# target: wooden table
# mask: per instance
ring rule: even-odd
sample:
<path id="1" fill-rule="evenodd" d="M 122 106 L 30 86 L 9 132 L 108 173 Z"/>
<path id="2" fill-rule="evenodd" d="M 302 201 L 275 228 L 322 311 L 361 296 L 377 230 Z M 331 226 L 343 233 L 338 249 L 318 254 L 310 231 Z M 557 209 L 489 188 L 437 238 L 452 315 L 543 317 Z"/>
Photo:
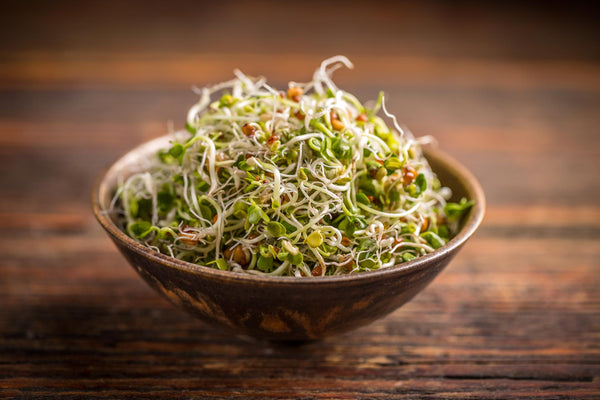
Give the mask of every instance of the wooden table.
<path id="1" fill-rule="evenodd" d="M 470 3 L 320 3 L 282 4 L 258 1 L 246 4 L 225 2 L 212 6 L 176 2 L 4 3 L 0 24 L 0 346 L 0 397 L 29 398 L 366 398 L 600 398 L 600 184 L 600 75 L 598 31 L 592 7 L 581 4 L 563 8 L 553 3 L 478 6 Z M 236 66 L 251 74 L 264 74 L 280 88 L 289 80 L 307 81 L 320 60 L 337 53 L 347 54 L 357 65 L 354 71 L 338 71 L 335 81 L 363 99 L 376 98 L 379 88 L 388 92 L 389 106 L 415 134 L 436 136 L 441 147 L 463 162 L 480 178 L 489 202 L 485 223 L 447 270 L 409 304 L 366 328 L 302 346 L 278 345 L 230 336 L 181 312 L 148 288 L 120 256 L 91 215 L 89 197 L 92 184 L 100 172 L 128 148 L 166 132 L 169 120 L 178 129 L 195 97 L 189 88 L 228 79 Z"/>

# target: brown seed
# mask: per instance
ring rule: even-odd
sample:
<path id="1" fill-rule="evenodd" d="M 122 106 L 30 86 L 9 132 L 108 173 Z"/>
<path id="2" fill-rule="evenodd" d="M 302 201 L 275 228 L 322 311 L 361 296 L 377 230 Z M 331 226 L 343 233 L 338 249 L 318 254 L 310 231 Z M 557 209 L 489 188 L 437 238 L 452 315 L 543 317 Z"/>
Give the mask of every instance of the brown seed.
<path id="1" fill-rule="evenodd" d="M 179 239 L 181 243 L 192 246 L 197 245 L 198 241 L 195 237 L 194 233 L 190 226 L 184 225 L 180 230 L 180 235 L 181 233 L 180 239 Z"/>
<path id="2" fill-rule="evenodd" d="M 296 102 L 300 102 L 303 93 L 303 89 L 299 87 L 289 87 L 287 91 L 287 97 L 292 100 Z"/>
<path id="3" fill-rule="evenodd" d="M 333 129 L 339 131 L 343 130 L 345 126 L 341 121 L 336 119 L 332 119 L 331 122 Z"/>
<path id="4" fill-rule="evenodd" d="M 344 125 L 340 120 L 338 115 L 335 111 L 331 111 L 330 114 L 331 123 L 334 130 L 339 130 L 337 131 L 344 129 L 345 126 Z"/>
<path id="5" fill-rule="evenodd" d="M 403 185 L 406 186 L 412 183 L 416 177 L 417 173 L 415 169 L 411 166 L 408 165 L 403 167 Z"/>
<path id="6" fill-rule="evenodd" d="M 366 122 L 368 121 L 368 118 L 366 114 L 362 113 L 360 114 L 356 117 L 356 119 L 357 121 Z"/>
<path id="7" fill-rule="evenodd" d="M 248 259 L 246 253 L 242 247 L 242 246 L 237 245 L 233 251 L 233 260 L 239 264 L 243 266 L 247 265 L 248 263 Z"/>
<path id="8" fill-rule="evenodd" d="M 348 246 L 352 243 L 350 239 L 348 237 L 344 236 L 342 236 L 341 244 L 344 246 Z"/>
<path id="9" fill-rule="evenodd" d="M 267 140 L 266 142 L 269 146 L 273 144 L 274 143 L 279 140 L 279 137 L 276 135 L 271 135 Z"/>
<path id="10" fill-rule="evenodd" d="M 427 230 L 429 226 L 429 218 L 425 218 L 422 224 L 421 229 L 422 232 L 427 231 Z"/>
<path id="11" fill-rule="evenodd" d="M 280 195 L 280 200 L 281 204 L 284 204 L 290 201 L 290 198 L 288 194 L 287 193 L 283 193 L 285 194 Z"/>
<path id="12" fill-rule="evenodd" d="M 354 260 L 351 260 L 351 261 L 343 265 L 344 269 L 348 272 L 351 272 L 354 268 L 355 264 Z"/>
<path id="13" fill-rule="evenodd" d="M 242 126 L 242 131 L 246 136 L 250 137 L 254 136 L 255 133 L 257 129 L 252 125 L 248 123 L 247 123 Z"/>
<path id="14" fill-rule="evenodd" d="M 181 239 L 180 237 L 180 242 L 185 244 L 187 245 L 194 246 L 197 244 L 197 240 L 196 240 L 192 237 L 193 238 L 182 237 Z"/>
<path id="15" fill-rule="evenodd" d="M 312 276 L 321 276 L 323 271 L 323 269 L 320 264 L 318 264 L 313 268 L 312 273 L 311 271 Z"/>
<path id="16" fill-rule="evenodd" d="M 303 121 L 305 119 L 306 115 L 301 111 L 298 111 L 294 113 L 294 116 L 298 119 Z"/>
<path id="17" fill-rule="evenodd" d="M 367 197 L 370 202 L 373 203 L 375 199 L 374 196 L 368 195 Z"/>
<path id="18" fill-rule="evenodd" d="M 212 223 L 214 224 L 216 223 L 218 218 L 218 214 L 216 214 L 213 218 Z"/>
<path id="19" fill-rule="evenodd" d="M 395 240 L 394 238 L 393 246 L 396 246 L 402 243 L 403 243 L 404 240 L 401 238 L 396 238 Z"/>
<path id="20" fill-rule="evenodd" d="M 223 251 L 224 258 L 228 260 L 232 260 L 239 264 L 243 267 L 248 265 L 248 258 L 242 246 L 239 245 L 232 249 L 228 248 Z"/>

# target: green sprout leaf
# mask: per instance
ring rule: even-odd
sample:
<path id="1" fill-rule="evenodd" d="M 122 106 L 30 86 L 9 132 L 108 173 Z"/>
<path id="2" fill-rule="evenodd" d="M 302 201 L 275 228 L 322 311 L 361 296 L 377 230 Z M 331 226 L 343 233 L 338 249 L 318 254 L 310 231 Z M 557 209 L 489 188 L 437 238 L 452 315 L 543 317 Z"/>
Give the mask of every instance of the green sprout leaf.
<path id="1" fill-rule="evenodd" d="M 426 191 L 427 187 L 427 182 L 424 174 L 422 173 L 420 173 L 415 180 L 415 183 L 418 189 L 419 189 L 419 193 L 422 193 Z"/>
<path id="2" fill-rule="evenodd" d="M 128 229 L 132 234 L 132 235 L 138 239 L 142 239 L 150 234 L 154 229 L 153 225 L 147 221 L 138 221 L 133 223 L 129 224 Z"/>
<path id="3" fill-rule="evenodd" d="M 384 167 L 391 173 L 401 168 L 402 168 L 403 164 L 402 163 L 396 156 L 393 156 L 384 161 Z"/>
<path id="4" fill-rule="evenodd" d="M 240 219 L 245 218 L 247 215 L 248 205 L 245 203 L 241 201 L 237 201 L 234 205 L 233 210 L 234 208 L 234 216 Z"/>
<path id="5" fill-rule="evenodd" d="M 199 192 L 202 192 L 207 193 L 210 188 L 210 184 L 204 181 L 200 181 L 196 186 Z"/>
<path id="6" fill-rule="evenodd" d="M 320 231 L 316 230 L 317 231 L 313 231 L 306 239 L 306 242 L 310 247 L 315 248 L 319 246 L 323 243 L 324 239 L 323 235 Z"/>
<path id="7" fill-rule="evenodd" d="M 423 232 L 420 236 L 427 241 L 429 245 L 435 249 L 437 249 L 441 247 L 445 244 L 445 241 L 432 231 L 426 231 L 428 232 Z"/>
<path id="8" fill-rule="evenodd" d="M 170 155 L 179 161 L 180 165 L 182 162 L 183 156 L 185 152 L 184 146 L 179 143 L 174 143 L 172 148 L 169 151 L 169 155 Z"/>
<path id="9" fill-rule="evenodd" d="M 220 258 L 210 263 L 209 264 L 209 265 L 214 263 L 217 267 L 220 270 L 224 271 L 228 270 L 228 264 L 226 260 L 222 258 Z"/>
<path id="10" fill-rule="evenodd" d="M 357 201 L 363 204 L 368 205 L 371 203 L 367 196 L 367 195 L 363 194 L 365 193 L 359 192 L 356 196 Z"/>
<path id="11" fill-rule="evenodd" d="M 257 206 L 253 205 L 248 209 L 248 214 L 247 219 L 249 223 L 253 225 L 258 223 L 261 219 L 261 210 Z"/>
<path id="12" fill-rule="evenodd" d="M 175 196 L 171 192 L 168 187 L 160 191 L 157 195 L 157 204 L 160 211 L 165 212 L 171 210 L 174 206 Z"/>
<path id="13" fill-rule="evenodd" d="M 407 252 L 402 254 L 402 259 L 406 262 L 407 262 L 416 258 L 413 254 Z"/>
<path id="14" fill-rule="evenodd" d="M 257 262 L 257 268 L 262 271 L 265 272 L 270 272 L 272 269 L 274 261 L 272 257 L 266 257 L 262 255 L 260 255 Z"/>
<path id="15" fill-rule="evenodd" d="M 284 233 L 290 234 L 296 231 L 297 229 L 296 227 L 292 225 L 285 221 L 282 221 L 281 223 L 285 228 L 286 232 Z"/>
<path id="16" fill-rule="evenodd" d="M 363 260 L 358 263 L 361 268 L 370 269 L 371 269 L 377 265 L 377 262 L 369 258 L 364 260 Z"/>
<path id="17" fill-rule="evenodd" d="M 303 254 L 298 252 L 297 254 L 289 254 L 287 258 L 288 262 L 289 262 L 293 265 L 297 266 L 302 264 L 303 262 Z"/>
<path id="18" fill-rule="evenodd" d="M 452 202 L 447 203 L 445 207 L 444 206 L 444 211 L 450 222 L 456 221 L 456 220 L 460 219 L 465 212 L 472 207 L 474 203 L 471 199 L 469 202 L 466 198 L 462 198 L 459 203 L 450 203 Z"/>
<path id="19" fill-rule="evenodd" d="M 272 236 L 276 237 L 280 237 L 285 235 L 286 234 L 286 230 L 285 226 L 278 222 L 274 221 L 270 221 L 267 225 L 267 230 Z"/>

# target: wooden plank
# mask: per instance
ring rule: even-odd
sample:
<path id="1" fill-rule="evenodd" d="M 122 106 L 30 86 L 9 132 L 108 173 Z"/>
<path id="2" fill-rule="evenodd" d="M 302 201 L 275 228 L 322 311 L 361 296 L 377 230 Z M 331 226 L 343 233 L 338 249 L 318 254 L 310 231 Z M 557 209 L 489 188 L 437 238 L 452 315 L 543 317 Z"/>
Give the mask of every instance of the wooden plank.
<path id="1" fill-rule="evenodd" d="M 309 81 L 313 72 L 328 55 L 309 55 L 287 52 L 267 55 L 252 53 L 204 53 L 200 55 L 185 53 L 93 53 L 87 52 L 71 53 L 66 60 L 63 53 L 46 52 L 0 53 L 0 89 L 41 89 L 45 90 L 61 88 L 90 89 L 125 88 L 129 89 L 162 88 L 187 89 L 193 84 L 201 86 L 230 79 L 233 70 L 237 68 L 252 76 L 265 75 L 270 81 L 283 84 L 290 80 Z M 459 87 L 466 89 L 495 88 L 519 91 L 538 89 L 551 86 L 555 89 L 573 90 L 597 92 L 600 88 L 600 68 L 596 63 L 583 61 L 507 60 L 490 60 L 467 58 L 441 58 L 406 56 L 394 54 L 367 55 L 358 53 L 345 53 L 357 66 L 352 72 L 340 71 L 335 74 L 340 84 L 366 84 L 384 89 L 395 86 L 418 86 L 426 88 Z"/>
<path id="2" fill-rule="evenodd" d="M 264 55 L 294 52 L 302 54 L 359 52 L 363 54 L 432 54 L 444 57 L 471 55 L 481 58 L 562 59 L 598 58 L 598 43 L 590 39 L 596 37 L 597 29 L 593 3 L 582 2 L 565 7 L 560 3 L 546 3 L 542 9 L 538 4 L 520 3 L 503 4 L 441 4 L 430 2 L 385 1 L 344 3 L 308 1 L 305 7 L 279 2 L 260 0 L 249 3 L 213 3 L 200 5 L 178 0 L 167 7 L 159 3 L 107 1 L 100 7 L 69 0 L 57 7 L 42 1 L 24 3 L 8 2 L 0 16 L 0 34 L 11 39 L 4 42 L 2 47 L 10 51 L 25 49 L 49 49 L 61 51 L 67 59 L 70 52 L 107 50 L 121 52 L 143 49 L 154 49 L 161 52 L 197 53 L 202 52 L 257 52 Z M 320 17 L 315 20 L 315 9 Z"/>

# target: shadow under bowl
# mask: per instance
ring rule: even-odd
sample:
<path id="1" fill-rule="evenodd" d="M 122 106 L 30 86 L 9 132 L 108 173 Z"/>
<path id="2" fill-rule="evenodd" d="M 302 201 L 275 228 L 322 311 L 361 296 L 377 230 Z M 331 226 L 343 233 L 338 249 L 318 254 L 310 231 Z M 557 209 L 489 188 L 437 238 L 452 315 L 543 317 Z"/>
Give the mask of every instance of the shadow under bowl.
<path id="1" fill-rule="evenodd" d="M 464 197 L 476 203 L 463 219 L 459 233 L 445 245 L 432 253 L 390 268 L 344 276 L 306 277 L 281 277 L 259 276 L 222 271 L 178 260 L 154 251 L 136 242 L 119 229 L 109 212 L 111 201 L 119 180 L 146 167 L 149 159 L 158 149 L 166 146 L 171 137 L 165 136 L 146 143 L 130 151 L 109 168 L 95 184 L 92 195 L 93 211 L 97 219 L 129 263 L 148 284 L 175 304 L 211 324 L 228 328 L 239 334 L 270 340 L 299 341 L 316 339 L 364 326 L 395 310 L 420 292 L 451 260 L 475 231 L 483 219 L 486 199 L 477 180 L 466 168 L 438 149 L 426 148 L 424 154 L 443 185 L 452 188 L 454 201 Z"/>

